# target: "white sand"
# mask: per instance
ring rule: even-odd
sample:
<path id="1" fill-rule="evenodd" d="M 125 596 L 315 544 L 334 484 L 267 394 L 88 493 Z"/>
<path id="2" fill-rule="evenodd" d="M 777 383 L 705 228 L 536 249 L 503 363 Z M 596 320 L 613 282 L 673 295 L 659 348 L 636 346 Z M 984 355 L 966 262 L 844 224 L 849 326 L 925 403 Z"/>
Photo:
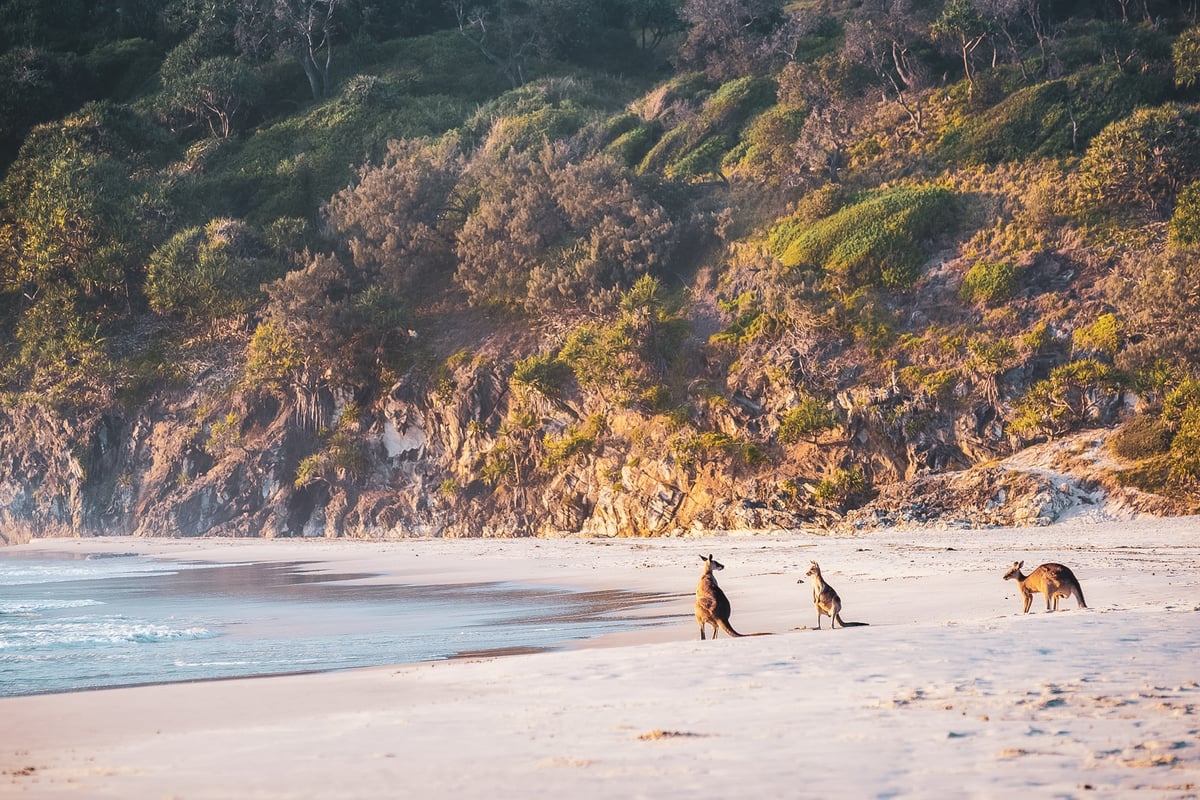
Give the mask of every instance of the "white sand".
<path id="1" fill-rule="evenodd" d="M 1200 787 L 1200 518 L 1119 522 L 1077 520 L 1045 528 L 980 531 L 894 531 L 851 537 L 754 535 L 668 540 L 553 540 L 360 542 L 90 539 L 35 542 L 24 549 L 137 552 L 167 557 L 234 561 L 319 559 L 336 571 L 369 570 L 396 581 L 437 583 L 502 579 L 680 593 L 669 624 L 562 652 L 366 669 L 336 673 L 185 684 L 0 699 L 0 795 L 7 797 L 233 798 L 478 797 L 679 797 L 699 791 L 713 797 L 1000 797 L 1024 790 L 1032 797 L 1197 797 Z M 1066 562 L 1080 578 L 1090 609 L 1046 614 L 1041 599 L 1023 616 L 1017 587 L 1000 576 L 1014 559 Z M 772 636 L 699 642 L 690 597 L 707 551 L 727 566 L 719 580 L 734 605 L 733 624 L 743 632 L 773 632 Z M 870 627 L 811 631 L 816 619 L 808 586 L 795 584 L 814 558 L 843 599 L 845 619 L 870 622 Z"/>

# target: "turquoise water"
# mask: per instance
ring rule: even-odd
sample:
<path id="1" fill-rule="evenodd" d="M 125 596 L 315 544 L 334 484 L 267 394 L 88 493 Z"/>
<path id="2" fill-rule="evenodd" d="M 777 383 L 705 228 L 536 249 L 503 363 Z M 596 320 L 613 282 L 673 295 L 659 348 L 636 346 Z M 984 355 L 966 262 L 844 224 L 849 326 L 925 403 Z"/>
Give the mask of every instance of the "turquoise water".
<path id="1" fill-rule="evenodd" d="M 353 584 L 358 575 L 318 573 L 305 563 L 219 564 L 161 561 L 134 555 L 83 558 L 22 554 L 0 549 L 0 697 L 142 684 L 317 671 L 439 659 L 493 651 L 553 648 L 575 640 L 659 622 L 652 616 L 623 614 L 636 607 L 663 601 L 664 597 L 620 592 L 590 593 L 506 583 L 434 586 Z"/>

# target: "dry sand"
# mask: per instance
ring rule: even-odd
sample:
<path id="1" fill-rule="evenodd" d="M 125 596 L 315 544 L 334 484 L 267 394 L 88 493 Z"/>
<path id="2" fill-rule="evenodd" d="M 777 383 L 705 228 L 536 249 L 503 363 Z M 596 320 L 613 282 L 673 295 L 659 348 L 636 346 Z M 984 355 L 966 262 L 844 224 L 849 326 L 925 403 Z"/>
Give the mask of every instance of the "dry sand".
<path id="1" fill-rule="evenodd" d="M 168 558 L 240 562 L 318 560 L 330 570 L 378 572 L 377 581 L 444 583 L 504 579 L 580 587 L 676 592 L 664 625 L 610 636 L 564 651 L 278 677 L 218 681 L 0 699 L 0 794 L 6 797 L 234 798 L 539 797 L 603 798 L 708 796 L 869 797 L 998 797 L 1024 791 L 1035 797 L 1197 797 L 1200 785 L 1200 517 L 1167 520 L 1101 521 L 1082 519 L 1031 529 L 885 531 L 856 536 L 781 534 L 650 540 L 408 540 L 391 542 L 101 539 L 38 541 L 24 549 L 136 552 Z M 1000 576 L 1014 560 L 1066 562 L 1081 579 L 1089 607 L 1046 614 L 1040 599 L 1022 616 L 1017 587 Z M 717 576 L 733 604 L 735 628 L 775 635 L 700 642 L 690 607 L 702 553 L 712 552 L 727 568 Z M 870 626 L 818 631 L 809 586 L 796 584 L 814 558 L 843 599 L 844 617 Z"/>

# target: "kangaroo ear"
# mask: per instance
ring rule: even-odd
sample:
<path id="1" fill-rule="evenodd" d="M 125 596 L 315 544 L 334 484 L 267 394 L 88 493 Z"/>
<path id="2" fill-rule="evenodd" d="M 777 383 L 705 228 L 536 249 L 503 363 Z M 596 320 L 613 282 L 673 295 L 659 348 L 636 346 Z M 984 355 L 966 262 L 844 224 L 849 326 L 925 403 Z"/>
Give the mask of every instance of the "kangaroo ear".
<path id="1" fill-rule="evenodd" d="M 1024 561 L 1022 560 L 1018 562 L 1015 565 L 1018 569 L 1023 567 Z"/>

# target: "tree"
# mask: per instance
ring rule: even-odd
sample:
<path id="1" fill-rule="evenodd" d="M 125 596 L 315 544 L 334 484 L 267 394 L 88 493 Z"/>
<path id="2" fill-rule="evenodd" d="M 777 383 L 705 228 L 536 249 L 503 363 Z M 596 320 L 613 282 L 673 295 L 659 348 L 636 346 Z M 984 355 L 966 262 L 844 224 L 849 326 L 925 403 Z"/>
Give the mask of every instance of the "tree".
<path id="1" fill-rule="evenodd" d="M 867 66 L 875 76 L 885 98 L 890 98 L 900 106 L 909 117 L 917 134 L 923 133 L 923 110 L 921 92 L 929 86 L 929 69 L 917 54 L 918 32 L 923 26 L 918 14 L 907 0 L 879 0 L 872 10 L 847 22 L 843 50 L 847 58 Z"/>
<path id="2" fill-rule="evenodd" d="M 305 268 L 294 271 L 267 286 L 268 301 L 259 330 L 254 335 L 245 379 L 252 384 L 293 390 L 302 408 L 307 408 L 306 420 L 318 428 L 321 423 L 317 399 L 323 391 L 342 382 L 359 385 L 382 378 L 409 357 L 410 328 L 409 311 L 402 299 L 364 281 L 362 276 L 334 255 L 313 255 Z"/>
<path id="3" fill-rule="evenodd" d="M 1079 167 L 1079 174 L 1086 199 L 1096 206 L 1111 209 L 1134 205 L 1158 217 L 1169 210 L 1179 190 L 1200 175 L 1200 131 L 1197 114 L 1177 105 L 1165 105 L 1154 108 L 1140 108 L 1125 118 L 1109 124 L 1093 138 Z"/>
<path id="4" fill-rule="evenodd" d="M 329 95 L 333 45 L 338 26 L 335 16 L 343 0 L 240 0 L 234 34 L 239 51 L 252 57 L 272 52 L 294 59 L 300 64 L 308 81 L 313 100 L 321 100 Z"/>
<path id="5" fill-rule="evenodd" d="M 489 61 L 502 71 L 512 87 L 516 88 L 525 83 L 525 65 L 527 60 L 535 55 L 541 46 L 541 31 L 527 4 L 521 0 L 501 0 L 489 8 L 468 5 L 466 0 L 450 0 L 460 33 L 469 42 Z"/>
<path id="6" fill-rule="evenodd" d="M 780 0 L 687 0 L 679 13 L 687 27 L 687 35 L 679 50 L 679 59 L 685 67 L 704 70 L 712 80 L 721 82 L 755 72 L 775 57 L 769 45 L 770 37 L 786 20 Z"/>
<path id="7" fill-rule="evenodd" d="M 837 423 L 833 412 L 826 403 L 809 396 L 802 396 L 797 405 L 789 409 L 781 418 L 777 435 L 780 442 L 784 444 L 794 444 L 804 440 L 816 443 L 820 434 L 835 427 Z"/>
<path id="8" fill-rule="evenodd" d="M 671 0 L 626 0 L 623 4 L 627 21 L 638 36 L 640 47 L 645 50 L 653 50 L 668 36 L 684 29 L 684 25 L 675 2 Z"/>
<path id="9" fill-rule="evenodd" d="M 187 117 L 205 123 L 213 135 L 219 138 L 228 138 L 235 130 L 238 124 L 262 99 L 262 90 L 258 77 L 252 69 L 240 61 L 229 57 L 219 57 L 204 60 L 190 73 L 173 76 L 171 81 L 164 87 L 163 98 L 166 107 Z"/>
<path id="10" fill-rule="evenodd" d="M 164 153 L 160 131 L 128 109 L 105 103 L 90 103 L 60 123 L 39 126 L 30 133 L 0 189 L 0 284 L 15 301 L 16 331 L 23 367 L 59 370 L 69 363 L 86 364 L 85 352 L 95 352 L 103 327 L 129 314 L 141 293 L 141 269 L 148 246 L 160 234 L 143 205 L 149 186 L 148 168 Z"/>
<path id="11" fill-rule="evenodd" d="M 934 38 L 953 43 L 961 57 L 965 76 L 968 82 L 968 93 L 973 94 L 975 87 L 975 71 L 973 67 L 973 53 L 987 38 L 990 31 L 988 23 L 980 13 L 972 0 L 948 0 L 943 8 L 942 12 L 932 25 L 930 31 Z"/>
<path id="12" fill-rule="evenodd" d="M 809 110 L 795 144 L 795 154 L 800 162 L 829 182 L 838 183 L 845 158 L 845 152 L 854 141 L 857 127 L 871 107 L 862 96 L 863 75 L 861 67 L 841 56 L 822 58 L 814 64 L 791 63 L 785 66 L 779 77 L 779 96 L 782 104 L 793 105 L 806 104 Z"/>
<path id="13" fill-rule="evenodd" d="M 454 236 L 466 215 L 456 190 L 466 164 L 455 137 L 447 137 L 439 142 L 419 140 L 389 142 L 383 164 L 362 167 L 357 185 L 335 194 L 324 211 L 327 219 L 349 249 L 356 267 L 366 274 L 378 278 L 390 292 L 403 293 L 453 269 Z"/>
<path id="14" fill-rule="evenodd" d="M 613 307 L 617 294 L 631 286 L 638 277 L 663 265 L 674 247 L 674 226 L 664 209 L 638 189 L 628 172 L 604 155 L 577 160 L 566 143 L 549 144 L 538 153 L 511 152 L 500 162 L 473 163 L 470 172 L 477 173 L 479 202 L 457 236 L 458 269 L 455 277 L 474 303 L 519 307 L 532 311 L 595 310 Z"/>

